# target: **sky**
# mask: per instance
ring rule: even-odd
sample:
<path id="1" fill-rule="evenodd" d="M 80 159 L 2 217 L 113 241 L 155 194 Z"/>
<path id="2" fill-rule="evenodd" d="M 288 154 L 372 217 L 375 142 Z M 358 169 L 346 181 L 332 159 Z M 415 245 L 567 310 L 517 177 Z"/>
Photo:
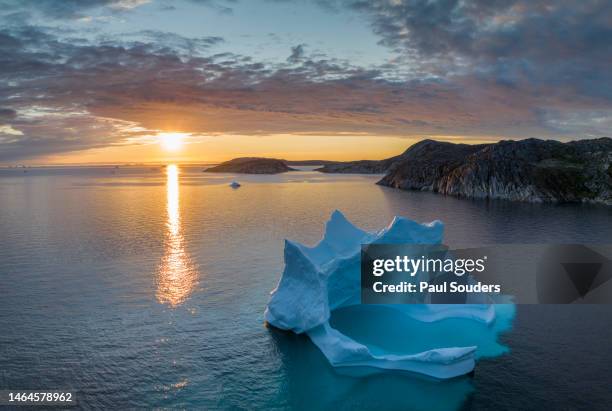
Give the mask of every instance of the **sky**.
<path id="1" fill-rule="evenodd" d="M 563 141 L 612 135 L 612 5 L 609 1 L 477 0 L 51 0 L 0 0 L 0 164 L 155 162 L 217 162 L 240 156 L 265 156 L 292 159 L 376 159 L 396 155 L 423 138 L 472 143 L 535 137 Z"/>

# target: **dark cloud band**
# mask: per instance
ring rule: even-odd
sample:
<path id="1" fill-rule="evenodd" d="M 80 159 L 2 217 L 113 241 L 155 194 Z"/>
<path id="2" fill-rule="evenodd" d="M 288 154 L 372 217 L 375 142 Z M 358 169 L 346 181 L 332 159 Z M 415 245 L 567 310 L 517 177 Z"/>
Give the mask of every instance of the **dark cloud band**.
<path id="1" fill-rule="evenodd" d="M 609 69 L 612 57 L 612 7 L 609 2 L 481 1 L 370 1 L 340 0 L 323 4 L 331 11 L 353 10 L 366 16 L 383 44 L 396 50 L 397 60 L 365 68 L 331 56 L 311 55 L 303 43 L 288 50 L 288 60 L 275 63 L 258 61 L 257 57 L 223 52 L 224 39 L 217 37 L 186 38 L 176 34 L 150 30 L 90 40 L 26 22 L 0 28 L 0 121 L 18 132 L 0 141 L 3 159 L 17 158 L 114 144 L 138 132 L 122 126 L 126 121 L 151 130 L 161 127 L 160 118 L 175 119 L 195 133 L 269 134 L 278 133 L 362 133 L 405 136 L 432 135 L 522 137 L 582 137 L 609 134 L 612 123 L 612 75 Z M 95 7 L 118 7 L 118 1 L 65 2 L 58 12 L 69 15 Z M 55 2 L 47 0 L 36 2 L 40 11 Z M 41 116 L 41 110 L 54 111 Z M 114 119 L 115 124 L 100 119 Z M 94 130 L 105 130 L 104 136 Z"/>

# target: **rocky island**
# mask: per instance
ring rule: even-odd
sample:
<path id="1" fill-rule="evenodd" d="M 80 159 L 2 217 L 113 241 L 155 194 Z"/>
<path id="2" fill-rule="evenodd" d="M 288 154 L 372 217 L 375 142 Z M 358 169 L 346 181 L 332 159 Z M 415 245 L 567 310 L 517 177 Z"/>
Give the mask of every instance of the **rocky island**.
<path id="1" fill-rule="evenodd" d="M 287 165 L 284 160 L 268 158 L 242 157 L 230 160 L 204 170 L 206 172 L 223 172 L 232 173 L 255 174 L 277 174 L 295 170 Z"/>
<path id="2" fill-rule="evenodd" d="M 552 140 L 531 139 L 516 141 L 503 141 L 493 144 L 470 145 L 424 140 L 412 146 L 399 156 L 379 161 L 369 161 L 366 168 L 363 161 L 339 163 L 328 165 L 318 170 L 323 172 L 356 173 L 387 173 L 377 184 L 401 189 L 427 191 L 467 198 L 501 199 L 532 202 L 588 202 L 612 205 L 612 139 L 605 137 L 597 139 L 582 140 L 565 143 Z"/>

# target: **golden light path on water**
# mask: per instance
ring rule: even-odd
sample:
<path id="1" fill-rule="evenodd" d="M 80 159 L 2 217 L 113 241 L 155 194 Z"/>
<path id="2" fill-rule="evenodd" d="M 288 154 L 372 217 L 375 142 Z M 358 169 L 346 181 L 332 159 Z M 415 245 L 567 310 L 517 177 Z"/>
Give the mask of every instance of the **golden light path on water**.
<path id="1" fill-rule="evenodd" d="M 166 233 L 164 255 L 158 269 L 156 298 L 160 302 L 174 307 L 185 301 L 197 284 L 199 275 L 198 270 L 185 250 L 185 240 L 182 232 L 180 214 L 179 168 L 175 165 L 168 165 L 166 169 L 167 177 L 167 210 Z"/>

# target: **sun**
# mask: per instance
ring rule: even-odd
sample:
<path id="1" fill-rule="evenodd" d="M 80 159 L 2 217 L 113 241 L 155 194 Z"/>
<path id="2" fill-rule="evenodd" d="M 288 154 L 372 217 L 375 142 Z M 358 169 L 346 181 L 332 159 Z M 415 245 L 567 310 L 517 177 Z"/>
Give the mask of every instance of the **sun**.
<path id="1" fill-rule="evenodd" d="M 164 150 L 169 151 L 177 151 L 181 149 L 183 144 L 183 138 L 188 135 L 185 133 L 168 132 L 158 133 L 159 140 L 161 145 Z"/>

